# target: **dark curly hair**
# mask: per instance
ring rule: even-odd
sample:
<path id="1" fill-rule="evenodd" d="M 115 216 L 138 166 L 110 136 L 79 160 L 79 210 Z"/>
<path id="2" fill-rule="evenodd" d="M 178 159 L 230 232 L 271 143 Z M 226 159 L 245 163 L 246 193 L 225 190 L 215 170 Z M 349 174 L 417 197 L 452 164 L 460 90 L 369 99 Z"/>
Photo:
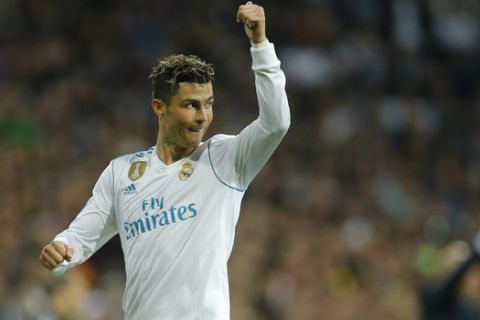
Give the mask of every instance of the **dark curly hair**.
<path id="1" fill-rule="evenodd" d="M 153 89 L 153 98 L 161 100 L 165 103 L 169 104 L 173 95 L 175 95 L 178 88 L 178 84 L 182 82 L 188 82 L 204 84 L 212 81 L 214 77 L 214 70 L 213 66 L 196 56 L 190 55 L 177 54 L 167 56 L 159 60 L 158 64 L 152 70 L 149 79 L 152 79 Z"/>

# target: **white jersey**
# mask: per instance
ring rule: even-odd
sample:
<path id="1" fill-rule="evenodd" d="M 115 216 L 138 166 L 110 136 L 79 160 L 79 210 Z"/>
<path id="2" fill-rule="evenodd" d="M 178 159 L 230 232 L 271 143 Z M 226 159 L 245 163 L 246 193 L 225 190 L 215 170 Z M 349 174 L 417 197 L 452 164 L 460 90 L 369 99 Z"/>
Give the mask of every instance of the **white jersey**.
<path id="1" fill-rule="evenodd" d="M 285 91 L 285 78 L 274 50 L 273 44 L 266 42 L 251 48 L 260 112 L 260 116 L 236 136 L 216 135 L 204 142 L 189 156 L 169 165 L 164 164 L 158 157 L 153 147 L 146 151 L 120 157 L 113 160 L 101 175 L 93 190 L 92 196 L 68 229 L 58 235 L 55 239 L 66 242 L 74 248 L 74 256 L 68 267 L 72 267 L 86 260 L 115 234 L 119 234 L 124 255 L 126 271 L 126 285 L 123 304 L 126 319 L 197 320 L 225 320 L 230 318 L 229 294 L 227 264 L 233 246 L 235 227 L 239 216 L 241 200 L 248 185 L 266 162 L 285 134 L 290 123 L 289 109 Z"/>

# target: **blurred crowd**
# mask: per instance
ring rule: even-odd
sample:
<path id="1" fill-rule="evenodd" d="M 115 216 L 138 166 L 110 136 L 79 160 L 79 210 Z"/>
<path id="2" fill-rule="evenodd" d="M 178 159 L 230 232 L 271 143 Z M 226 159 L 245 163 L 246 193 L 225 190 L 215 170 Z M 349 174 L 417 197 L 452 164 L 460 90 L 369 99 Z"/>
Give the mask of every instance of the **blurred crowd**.
<path id="1" fill-rule="evenodd" d="M 480 125 L 480 32 L 480 3 L 476 0 L 267 0 L 258 2 L 266 9 L 268 38 L 274 42 L 287 78 L 287 88 L 292 114 L 292 126 L 283 143 L 246 193 L 229 267 L 233 320 L 348 320 L 421 319 L 419 293 L 424 286 L 435 285 L 469 255 L 471 238 L 480 227 Z M 37 262 L 41 249 L 74 218 L 90 194 L 93 185 L 108 161 L 119 155 L 146 149 L 156 143 L 157 121 L 150 108 L 151 86 L 147 76 L 159 57 L 171 53 L 197 54 L 215 65 L 215 119 L 209 133 L 235 134 L 258 115 L 248 41 L 235 17 L 239 1 L 151 1 L 76 0 L 68 1 L 0 0 L 0 178 L 4 187 L 0 196 L 0 319 L 25 320 L 102 320 L 122 318 L 121 304 L 124 281 L 123 259 L 117 236 L 86 263 L 56 279 Z M 474 267 L 467 275 L 459 293 L 465 301 L 480 309 L 480 267 Z"/>

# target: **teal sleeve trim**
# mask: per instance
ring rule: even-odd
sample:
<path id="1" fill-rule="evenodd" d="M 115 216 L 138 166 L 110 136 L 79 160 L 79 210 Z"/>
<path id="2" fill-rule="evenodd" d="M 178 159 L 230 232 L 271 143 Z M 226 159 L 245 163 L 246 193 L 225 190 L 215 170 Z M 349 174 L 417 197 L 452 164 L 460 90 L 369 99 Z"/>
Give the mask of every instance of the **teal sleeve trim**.
<path id="1" fill-rule="evenodd" d="M 115 198 L 115 183 L 114 164 L 113 159 L 111 163 L 112 175 L 112 194 L 114 200 Z"/>
<path id="2" fill-rule="evenodd" d="M 232 186 L 231 186 L 222 180 L 217 173 L 212 162 L 210 149 L 211 139 L 208 143 L 208 151 L 209 161 L 213 172 L 215 176 L 221 183 L 227 187 L 240 192 L 245 192 L 246 190 L 247 189 L 242 189 Z"/>

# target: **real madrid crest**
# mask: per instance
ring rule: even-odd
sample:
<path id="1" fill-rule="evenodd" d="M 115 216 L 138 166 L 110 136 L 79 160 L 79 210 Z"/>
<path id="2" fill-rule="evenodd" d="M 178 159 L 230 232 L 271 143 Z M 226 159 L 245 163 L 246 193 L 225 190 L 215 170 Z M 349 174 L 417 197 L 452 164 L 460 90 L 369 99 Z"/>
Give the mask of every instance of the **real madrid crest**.
<path id="1" fill-rule="evenodd" d="M 193 173 L 193 164 L 187 161 L 181 165 L 181 168 L 179 172 L 179 179 L 183 181 L 187 180 Z"/>
<path id="2" fill-rule="evenodd" d="M 145 171 L 147 163 L 144 161 L 136 161 L 131 164 L 128 174 L 128 176 L 130 180 L 134 181 L 142 177 Z"/>

